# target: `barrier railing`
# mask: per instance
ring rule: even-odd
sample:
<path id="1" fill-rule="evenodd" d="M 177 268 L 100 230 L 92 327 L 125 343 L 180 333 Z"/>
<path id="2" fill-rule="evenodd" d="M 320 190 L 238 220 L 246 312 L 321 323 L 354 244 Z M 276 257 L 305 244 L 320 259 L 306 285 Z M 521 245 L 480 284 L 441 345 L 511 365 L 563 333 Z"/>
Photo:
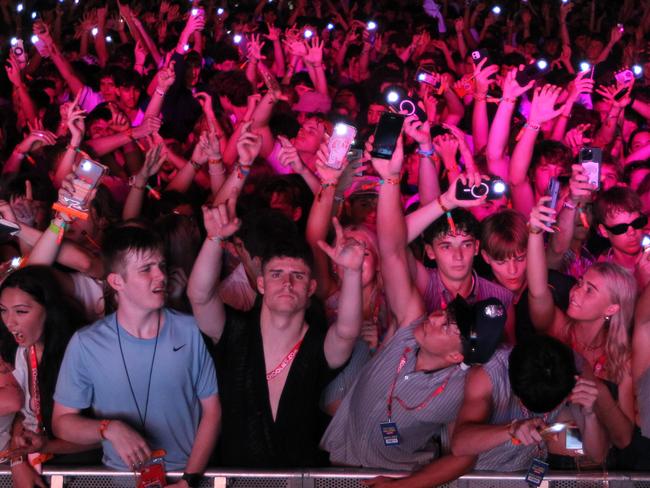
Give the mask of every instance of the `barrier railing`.
<path id="1" fill-rule="evenodd" d="M 381 475 L 401 478 L 405 473 L 346 468 L 342 469 L 286 470 L 282 471 L 248 470 L 211 470 L 206 473 L 200 488 L 360 488 L 364 486 L 361 482 Z M 650 473 L 590 471 L 586 472 L 552 472 L 547 475 L 541 488 L 650 488 Z M 112 471 L 103 467 L 65 468 L 52 467 L 45 470 L 44 475 L 51 488 L 94 488 L 135 487 L 135 478 L 133 473 Z M 447 488 L 524 488 L 529 486 L 524 480 L 524 473 L 477 472 L 468 474 L 444 486 Z M 0 469 L 0 488 L 12 487 L 10 469 Z M 172 481 L 180 477 L 182 473 L 172 472 L 167 474 Z"/>

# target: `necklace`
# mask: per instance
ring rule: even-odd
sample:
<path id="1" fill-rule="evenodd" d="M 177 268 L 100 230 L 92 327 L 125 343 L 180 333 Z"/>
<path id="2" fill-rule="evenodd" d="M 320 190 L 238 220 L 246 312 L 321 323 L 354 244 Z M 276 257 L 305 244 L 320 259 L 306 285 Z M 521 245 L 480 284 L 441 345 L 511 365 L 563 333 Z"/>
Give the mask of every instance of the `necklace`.
<path id="1" fill-rule="evenodd" d="M 156 354 L 160 328 L 161 313 L 159 310 L 154 348 L 149 371 L 146 399 L 144 409 L 144 415 L 142 415 L 132 384 L 125 358 L 122 345 L 117 317 L 117 313 L 115 313 L 115 323 L 119 347 L 122 361 L 127 378 L 131 394 L 139 416 L 143 433 L 146 429 L 146 422 L 152 375 Z"/>

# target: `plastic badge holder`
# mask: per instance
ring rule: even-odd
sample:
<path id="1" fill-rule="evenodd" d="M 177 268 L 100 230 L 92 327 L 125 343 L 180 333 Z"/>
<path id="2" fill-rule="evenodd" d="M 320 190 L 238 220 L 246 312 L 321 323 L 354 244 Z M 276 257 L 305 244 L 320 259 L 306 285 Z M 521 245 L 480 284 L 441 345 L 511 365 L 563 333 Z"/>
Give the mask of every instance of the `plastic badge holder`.
<path id="1" fill-rule="evenodd" d="M 88 206 L 91 191 L 98 186 L 100 179 L 107 171 L 107 167 L 95 161 L 84 158 L 80 162 L 75 172 L 75 178 L 73 181 L 74 193 L 69 197 L 62 196 L 53 206 L 54 210 L 64 213 L 72 217 L 84 220 L 88 220 Z"/>

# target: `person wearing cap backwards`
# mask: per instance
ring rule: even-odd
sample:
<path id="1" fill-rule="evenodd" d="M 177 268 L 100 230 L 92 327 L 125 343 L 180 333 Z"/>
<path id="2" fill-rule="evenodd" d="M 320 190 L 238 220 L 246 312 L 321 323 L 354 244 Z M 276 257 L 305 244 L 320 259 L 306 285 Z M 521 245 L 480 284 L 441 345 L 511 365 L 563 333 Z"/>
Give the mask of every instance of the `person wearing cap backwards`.
<path id="1" fill-rule="evenodd" d="M 549 452 L 562 455 L 572 455 L 572 450 L 578 450 L 583 460 L 599 464 L 605 459 L 609 445 L 608 438 L 594 411 L 598 390 L 586 367 L 582 376 L 577 376 L 577 367 L 585 364 L 584 360 L 574 354 L 569 347 L 549 336 L 538 336 L 517 344 L 513 349 L 504 348 L 496 352 L 487 363 L 470 371 L 466 378 L 463 404 L 460 410 L 452 440 L 452 453 L 458 456 L 479 456 L 474 469 L 507 472 L 538 468 L 548 469 L 547 458 Z M 571 443 L 578 430 L 582 445 L 576 446 Z"/>
<path id="2" fill-rule="evenodd" d="M 476 457 L 443 455 L 432 441 L 435 437 L 449 438 L 448 427 L 453 423 L 462 401 L 464 380 L 467 369 L 460 364 L 486 361 L 500 342 L 506 318 L 506 309 L 496 298 L 476 304 L 473 310 L 461 297 L 452 301 L 447 311 L 436 311 L 427 316 L 424 302 L 409 272 L 406 243 L 406 225 L 401 209 L 399 185 L 392 183 L 385 175 L 390 168 L 398 175 L 403 158 L 402 145 L 400 141 L 391 161 L 373 159 L 373 165 L 384 181 L 379 190 L 377 225 L 380 251 L 382 255 L 381 268 L 387 298 L 398 324 L 398 330 L 361 372 L 351 391 L 344 399 L 321 441 L 321 447 L 329 452 L 332 464 L 417 471 L 409 477 L 399 480 L 379 477 L 366 483 L 371 486 L 380 487 L 387 485 L 415 487 L 427 487 L 441 484 L 457 478 L 473 466 Z M 403 236 L 401 243 L 386 238 L 387 234 Z M 467 205 L 477 204 L 473 202 L 462 202 Z"/>

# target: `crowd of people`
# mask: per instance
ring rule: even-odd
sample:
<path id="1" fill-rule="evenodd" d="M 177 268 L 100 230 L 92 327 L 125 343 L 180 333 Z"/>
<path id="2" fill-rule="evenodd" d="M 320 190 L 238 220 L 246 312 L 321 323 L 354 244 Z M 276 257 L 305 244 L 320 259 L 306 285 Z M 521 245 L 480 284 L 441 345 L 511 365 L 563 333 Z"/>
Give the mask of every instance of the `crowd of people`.
<path id="1" fill-rule="evenodd" d="M 468 1 L 268 0 L 219 3 L 215 0 L 173 1 L 1 0 L 0 41 L 5 68 L 0 80 L 1 183 L 0 188 L 0 460 L 10 466 L 15 487 L 43 486 L 42 465 L 103 465 L 164 481 L 165 470 L 185 473 L 169 487 L 197 487 L 207 466 L 268 469 L 346 466 L 411 472 L 406 478 L 380 477 L 366 481 L 367 486 L 426 487 L 441 485 L 473 470 L 538 472 L 549 469 L 650 470 L 650 6 L 647 0 Z"/>

